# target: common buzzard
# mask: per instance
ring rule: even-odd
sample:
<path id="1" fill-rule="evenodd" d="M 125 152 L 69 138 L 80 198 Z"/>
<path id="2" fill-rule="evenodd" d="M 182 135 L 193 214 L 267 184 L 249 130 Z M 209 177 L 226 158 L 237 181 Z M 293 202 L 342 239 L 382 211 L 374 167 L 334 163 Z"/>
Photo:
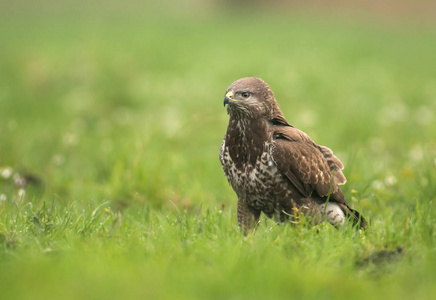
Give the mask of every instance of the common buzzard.
<path id="1" fill-rule="evenodd" d="M 227 130 L 220 151 L 220 159 L 225 175 L 238 197 L 237 214 L 240 227 L 247 230 L 257 224 L 261 213 L 281 221 L 291 218 L 295 221 L 302 214 L 314 223 L 319 223 L 323 218 L 335 226 L 343 225 L 347 217 L 359 228 L 365 229 L 368 225 L 364 218 L 348 204 L 339 186 L 345 183 L 346 179 L 342 172 L 343 165 L 328 147 L 316 145 L 308 135 L 289 124 L 282 113 L 268 84 L 259 78 L 249 77 L 236 80 L 227 90 L 224 101 L 230 118 Z"/>

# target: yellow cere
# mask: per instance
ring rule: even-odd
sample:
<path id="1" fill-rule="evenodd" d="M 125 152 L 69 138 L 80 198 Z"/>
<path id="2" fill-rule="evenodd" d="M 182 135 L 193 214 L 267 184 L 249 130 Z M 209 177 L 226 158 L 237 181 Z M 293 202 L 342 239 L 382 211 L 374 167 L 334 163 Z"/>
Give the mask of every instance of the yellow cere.
<path id="1" fill-rule="evenodd" d="M 235 99 L 233 98 L 234 96 L 233 92 L 229 92 L 226 94 L 226 98 L 227 97 L 233 101 L 231 102 L 243 102 L 243 100 Z"/>

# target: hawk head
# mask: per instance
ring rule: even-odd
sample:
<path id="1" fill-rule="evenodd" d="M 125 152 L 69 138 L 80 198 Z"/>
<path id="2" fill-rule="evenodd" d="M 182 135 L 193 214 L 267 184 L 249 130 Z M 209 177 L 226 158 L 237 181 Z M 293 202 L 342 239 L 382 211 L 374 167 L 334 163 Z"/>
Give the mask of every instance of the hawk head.
<path id="1" fill-rule="evenodd" d="M 274 117 L 274 114 L 280 111 L 278 105 L 268 84 L 261 79 L 254 77 L 246 77 L 238 80 L 231 84 L 226 93 L 224 100 L 224 107 L 227 103 L 228 107 L 227 110 L 229 115 L 240 118 L 261 118 L 270 119 Z"/>

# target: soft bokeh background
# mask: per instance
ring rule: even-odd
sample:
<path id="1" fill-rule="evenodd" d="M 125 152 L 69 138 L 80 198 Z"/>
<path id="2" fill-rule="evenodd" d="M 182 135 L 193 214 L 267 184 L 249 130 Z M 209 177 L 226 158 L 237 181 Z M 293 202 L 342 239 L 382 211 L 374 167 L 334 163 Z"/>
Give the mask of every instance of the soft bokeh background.
<path id="1" fill-rule="evenodd" d="M 343 189 L 350 202 L 370 220 L 377 235 L 362 248 L 349 245 L 359 255 L 378 248 L 416 245 L 414 255 L 424 255 L 429 269 L 435 253 L 434 204 L 436 192 L 436 54 L 435 2 L 402 0 L 368 1 L 239 1 L 200 0 L 170 1 L 4 1 L 0 2 L 0 217 L 1 265 L 13 266 L 0 277 L 12 284 L 11 295 L 20 295 L 18 280 L 22 265 L 15 260 L 22 252 L 38 261 L 28 268 L 42 267 L 41 280 L 49 280 L 54 272 L 49 261 L 44 263 L 45 252 L 73 253 L 91 265 L 95 257 L 70 243 L 85 232 L 98 241 L 121 226 L 125 237 L 137 231 L 139 241 L 151 233 L 144 228 L 170 212 L 178 219 L 182 215 L 195 218 L 201 209 L 226 216 L 223 228 L 234 228 L 233 240 L 243 239 L 236 232 L 236 197 L 227 183 L 218 160 L 219 147 L 226 129 L 228 117 L 222 103 L 225 90 L 236 79 L 247 76 L 261 77 L 270 84 L 289 122 L 309 134 L 317 143 L 329 146 L 344 163 L 348 182 Z M 194 266 L 191 283 L 200 280 L 202 268 L 223 260 L 212 259 Z M 429 296 L 430 277 L 425 269 L 420 291 Z M 397 286 L 410 281 L 405 266 Z M 176 269 L 183 270 L 185 256 L 174 259 Z M 163 273 L 156 281 L 163 286 L 172 279 Z M 96 264 L 97 273 L 104 278 L 104 261 Z M 129 270 L 123 269 L 124 280 L 115 277 L 108 279 L 127 283 Z M 414 226 L 414 217 L 426 233 L 424 238 Z M 145 211 L 158 214 L 157 218 L 136 216 Z M 170 267 L 152 263 L 143 270 Z M 75 265 L 64 261 L 60 273 Z M 200 289 L 207 295 L 217 291 L 212 287 Z M 281 266 L 284 258 L 278 254 L 274 261 Z M 38 275 L 30 276 L 38 290 Z M 302 295 L 318 296 L 303 288 Z M 274 269 L 265 268 L 265 274 L 274 274 Z M 226 231 L 222 231 L 219 239 L 226 239 Z M 164 246 L 163 252 L 172 250 L 172 246 Z M 234 253 L 231 243 L 225 250 Z M 80 274 L 72 275 L 80 284 Z M 123 256 L 121 261 L 128 264 L 128 258 Z M 294 272 L 303 271 L 295 264 Z M 178 294 L 177 289 L 164 295 Z M 89 270 L 89 279 L 96 276 Z M 116 240 L 121 246 L 126 240 Z M 393 295 L 387 291 L 378 295 Z"/>

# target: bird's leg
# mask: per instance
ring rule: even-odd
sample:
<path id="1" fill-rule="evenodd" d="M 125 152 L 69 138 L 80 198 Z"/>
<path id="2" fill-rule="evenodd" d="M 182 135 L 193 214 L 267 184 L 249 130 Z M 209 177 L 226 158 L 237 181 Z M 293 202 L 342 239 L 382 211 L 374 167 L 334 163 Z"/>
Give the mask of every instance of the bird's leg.
<path id="1" fill-rule="evenodd" d="M 246 202 L 241 199 L 238 200 L 237 211 L 238 221 L 239 225 L 245 232 L 245 233 L 250 229 L 256 226 L 260 216 L 260 211 L 255 210 L 249 207 Z"/>

